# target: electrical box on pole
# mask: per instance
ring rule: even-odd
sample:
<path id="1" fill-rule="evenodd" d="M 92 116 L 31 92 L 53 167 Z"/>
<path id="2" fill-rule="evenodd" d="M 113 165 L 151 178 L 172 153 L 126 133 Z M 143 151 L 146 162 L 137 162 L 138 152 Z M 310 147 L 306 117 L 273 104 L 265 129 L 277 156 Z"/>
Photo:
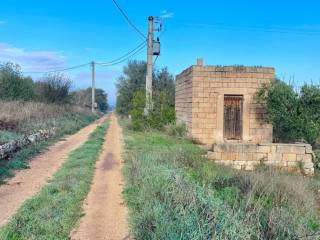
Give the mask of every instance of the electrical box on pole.
<path id="1" fill-rule="evenodd" d="M 160 45 L 161 47 L 159 38 L 156 39 L 158 40 L 153 40 L 153 55 L 158 56 L 160 55 L 161 50 Z"/>

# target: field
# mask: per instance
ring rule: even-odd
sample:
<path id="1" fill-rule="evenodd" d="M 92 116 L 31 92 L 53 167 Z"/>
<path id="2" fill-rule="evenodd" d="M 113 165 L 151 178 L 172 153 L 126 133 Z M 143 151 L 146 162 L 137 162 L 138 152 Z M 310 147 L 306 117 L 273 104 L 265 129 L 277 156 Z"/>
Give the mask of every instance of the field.
<path id="1" fill-rule="evenodd" d="M 176 138 L 157 132 L 134 132 L 126 128 L 127 122 L 123 120 L 125 143 L 125 151 L 124 156 L 125 164 L 124 173 L 126 180 L 124 194 L 129 210 L 129 220 L 132 232 L 136 239 L 297 239 L 318 239 L 320 235 L 320 216 L 319 212 L 320 188 L 320 181 L 315 178 L 307 178 L 299 175 L 285 174 L 261 165 L 257 172 L 243 172 L 233 170 L 216 165 L 202 156 L 205 152 L 187 140 Z"/>
<path id="2" fill-rule="evenodd" d="M 7 160 L 0 160 L 0 182 L 2 182 L 6 179 L 14 174 L 12 170 L 27 168 L 28 166 L 27 161 L 29 158 L 42 151 L 55 142 L 64 135 L 74 133 L 88 124 L 97 118 L 97 115 L 93 115 L 88 109 L 67 105 L 58 105 L 33 102 L 24 102 L 12 101 L 13 102 L 0 101 L 0 143 L 2 144 L 12 140 L 18 139 L 24 135 L 29 134 L 41 129 L 42 130 L 55 128 L 56 136 L 48 141 L 39 142 L 29 147 L 23 149 L 13 155 L 11 159 Z"/>

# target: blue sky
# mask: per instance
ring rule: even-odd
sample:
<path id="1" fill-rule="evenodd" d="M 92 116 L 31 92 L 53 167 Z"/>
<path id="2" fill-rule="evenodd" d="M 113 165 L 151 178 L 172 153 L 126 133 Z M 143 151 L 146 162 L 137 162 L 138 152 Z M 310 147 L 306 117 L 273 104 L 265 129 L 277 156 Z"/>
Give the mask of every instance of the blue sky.
<path id="1" fill-rule="evenodd" d="M 177 74 L 185 68 L 195 63 L 197 57 L 203 57 L 206 65 L 229 65 L 234 64 L 272 66 L 276 68 L 277 75 L 288 81 L 292 78 L 298 84 L 305 82 L 319 82 L 320 76 L 320 1 L 273 0 L 265 1 L 201 1 L 162 0 L 146 1 L 132 1 L 118 0 L 118 2 L 141 31 L 146 32 L 147 28 L 147 19 L 149 15 L 158 16 L 164 15 L 164 32 L 161 37 L 162 53 L 157 62 L 157 67 L 167 66 L 173 74 Z M 140 37 L 125 21 L 113 4 L 112 0 L 97 1 L 69 1 L 55 0 L 15 1 L 0 0 L 1 9 L 0 14 L 0 61 L 13 61 L 19 63 L 24 71 L 42 71 L 81 64 L 94 60 L 99 61 L 107 61 L 115 59 L 136 47 L 141 41 Z M 97 87 L 103 88 L 108 92 L 111 104 L 115 104 L 115 80 L 121 73 L 123 64 L 111 67 L 97 67 Z M 90 71 L 88 67 L 66 73 L 73 79 L 75 88 L 81 88 L 90 86 Z M 146 60 L 146 50 L 135 57 L 142 60 Z"/>

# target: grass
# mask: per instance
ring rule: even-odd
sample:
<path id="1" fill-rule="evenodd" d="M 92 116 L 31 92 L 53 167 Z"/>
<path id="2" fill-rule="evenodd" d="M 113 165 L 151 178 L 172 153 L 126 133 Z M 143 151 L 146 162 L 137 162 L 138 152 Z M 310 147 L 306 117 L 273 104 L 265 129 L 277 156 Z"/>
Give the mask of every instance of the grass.
<path id="1" fill-rule="evenodd" d="M 6 180 L 14 175 L 14 170 L 23 169 L 28 168 L 28 160 L 37 154 L 38 154 L 45 150 L 51 145 L 58 141 L 62 137 L 68 134 L 72 134 L 76 132 L 96 119 L 96 116 L 92 115 L 88 115 L 74 114 L 69 113 L 68 115 L 54 120 L 56 129 L 57 129 L 55 137 L 50 139 L 46 141 L 39 142 L 35 144 L 21 150 L 14 155 L 11 159 L 7 160 L 0 160 L 0 184 L 3 184 Z M 5 133 L 10 136 L 11 134 L 14 138 L 17 134 L 10 132 Z"/>
<path id="2" fill-rule="evenodd" d="M 145 133 L 132 131 L 125 128 L 124 132 L 125 138 L 124 171 L 126 182 L 124 193 L 125 199 L 129 209 L 131 231 L 136 239 L 279 239 L 316 239 L 320 237 L 319 193 L 320 187 L 319 180 L 296 175 L 281 173 L 273 169 L 261 169 L 255 172 L 245 172 L 237 171 L 217 165 L 203 157 L 204 152 L 189 141 L 168 136 L 158 132 L 151 132 Z M 126 122 L 122 121 L 122 125 L 126 126 Z"/>
<path id="3" fill-rule="evenodd" d="M 97 159 L 103 143 L 105 134 L 109 123 L 105 123 L 93 132 L 85 143 L 71 153 L 66 161 L 57 172 L 49 183 L 35 196 L 31 199 L 26 201 L 8 224 L 0 230 L 0 239 L 21 240 L 33 240 L 68 239 L 70 232 L 80 218 L 82 214 L 81 208 L 83 201 L 88 193 L 93 176 L 94 170 L 94 164 Z"/>
<path id="4" fill-rule="evenodd" d="M 21 138 L 21 134 L 15 133 L 16 132 L 6 131 L 1 131 L 0 129 L 0 144 L 2 144 L 13 140 L 17 140 L 20 136 Z"/>

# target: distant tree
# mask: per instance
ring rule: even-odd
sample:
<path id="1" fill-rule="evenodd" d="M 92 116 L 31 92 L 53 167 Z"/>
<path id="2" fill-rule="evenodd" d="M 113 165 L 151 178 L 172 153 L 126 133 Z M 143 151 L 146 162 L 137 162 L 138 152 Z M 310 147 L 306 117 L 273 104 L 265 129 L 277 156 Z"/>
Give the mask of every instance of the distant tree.
<path id="1" fill-rule="evenodd" d="M 44 102 L 51 103 L 63 104 L 64 103 L 69 103 L 71 98 L 70 92 L 71 86 L 72 83 L 70 79 L 64 75 L 60 73 L 54 73 L 52 74 L 48 74 L 44 76 L 41 80 L 35 83 L 37 95 L 39 100 Z"/>
<path id="2" fill-rule="evenodd" d="M 123 74 L 118 80 L 116 85 L 117 89 L 117 96 L 116 111 L 120 114 L 124 115 L 128 115 L 133 109 L 133 100 L 135 92 L 140 92 L 145 93 L 146 67 L 146 63 L 142 61 L 130 61 L 128 65 L 124 67 Z M 166 96 L 165 101 L 168 106 L 174 107 L 175 95 L 175 88 L 174 77 L 168 72 L 167 68 L 162 68 L 164 69 L 153 71 L 153 103 L 155 109 L 159 108 L 161 104 L 160 97 L 164 95 Z"/>
<path id="3" fill-rule="evenodd" d="M 117 95 L 116 110 L 119 114 L 124 115 L 128 115 L 133 107 L 133 103 L 134 93 L 140 91 L 145 91 L 146 64 L 145 62 L 139 61 L 130 61 L 127 66 L 125 66 L 123 70 L 123 74 L 117 81 L 116 88 L 117 86 Z"/>
<path id="4" fill-rule="evenodd" d="M 82 106 L 91 108 L 91 99 L 92 93 L 91 88 L 87 88 L 87 89 L 75 91 L 72 94 L 72 103 Z M 109 107 L 108 102 L 107 93 L 102 89 L 97 88 L 95 91 L 95 101 L 97 102 L 98 108 L 101 112 L 105 112 L 107 111 Z"/>
<path id="5" fill-rule="evenodd" d="M 20 66 L 16 64 L 10 63 L 2 63 L 0 66 L 0 98 L 7 100 L 18 100 L 29 101 L 34 99 L 35 97 L 33 80 L 29 77 L 25 77 L 22 75 Z"/>

